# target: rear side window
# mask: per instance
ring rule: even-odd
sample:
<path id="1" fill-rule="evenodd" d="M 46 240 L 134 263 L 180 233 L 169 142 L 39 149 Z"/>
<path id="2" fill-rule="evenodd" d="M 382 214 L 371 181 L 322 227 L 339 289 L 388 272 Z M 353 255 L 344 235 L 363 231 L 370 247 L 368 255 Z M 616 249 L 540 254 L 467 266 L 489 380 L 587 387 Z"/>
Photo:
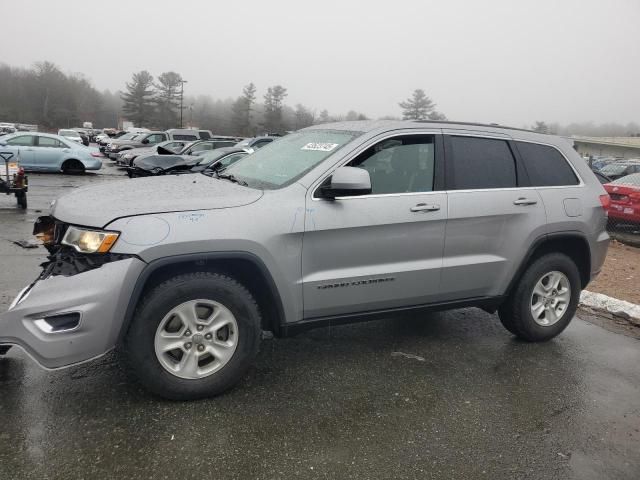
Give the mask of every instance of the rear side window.
<path id="1" fill-rule="evenodd" d="M 549 146 L 525 142 L 516 142 L 517 148 L 520 154 L 532 186 L 556 186 L 577 185 L 579 182 L 575 174 L 565 158 L 557 149 Z"/>
<path id="2" fill-rule="evenodd" d="M 211 138 L 208 131 L 199 131 L 200 139 L 206 140 Z"/>
<path id="3" fill-rule="evenodd" d="M 449 190 L 474 189 L 512 188 L 517 187 L 517 180 L 515 160 L 508 144 L 505 140 L 474 137 L 450 136 L 451 154 L 447 156 L 447 182 Z"/>

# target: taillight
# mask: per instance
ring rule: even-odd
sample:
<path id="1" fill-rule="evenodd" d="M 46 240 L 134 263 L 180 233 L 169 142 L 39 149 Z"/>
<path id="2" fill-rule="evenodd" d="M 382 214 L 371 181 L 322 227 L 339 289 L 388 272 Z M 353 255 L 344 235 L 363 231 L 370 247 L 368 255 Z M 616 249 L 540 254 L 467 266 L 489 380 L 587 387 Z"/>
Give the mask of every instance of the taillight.
<path id="1" fill-rule="evenodd" d="M 634 192 L 628 195 L 628 196 L 631 201 L 631 203 L 640 203 L 640 191 L 638 192 Z"/>
<path id="2" fill-rule="evenodd" d="M 89 154 L 93 157 L 102 157 L 104 156 L 100 153 L 96 152 L 92 152 Z"/>
<path id="3" fill-rule="evenodd" d="M 611 204 L 611 199 L 609 195 L 610 194 L 599 195 L 600 202 L 604 210 L 608 213 L 608 210 Z"/>

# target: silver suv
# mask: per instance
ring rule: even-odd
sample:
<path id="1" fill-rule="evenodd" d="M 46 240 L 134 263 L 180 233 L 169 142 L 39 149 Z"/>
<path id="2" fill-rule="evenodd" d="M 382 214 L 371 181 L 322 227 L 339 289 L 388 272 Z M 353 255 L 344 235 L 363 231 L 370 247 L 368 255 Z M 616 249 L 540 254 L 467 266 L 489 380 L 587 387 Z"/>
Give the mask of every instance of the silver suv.
<path id="1" fill-rule="evenodd" d="M 39 218 L 35 230 L 52 254 L 37 280 L 21 292 L 0 321 L 0 344 L 18 344 L 47 369 L 61 367 L 96 358 L 117 346 L 132 371 L 149 390 L 171 399 L 191 399 L 218 394 L 238 381 L 256 356 L 263 330 L 282 336 L 311 327 L 384 317 L 394 313 L 476 306 L 498 314 L 506 329 L 526 341 L 546 341 L 562 332 L 574 316 L 580 292 L 601 269 L 609 241 L 605 228 L 607 193 L 566 139 L 508 128 L 470 124 L 419 122 L 351 122 L 311 127 L 283 137 L 222 171 L 209 169 L 197 174 L 144 179 L 107 184 L 70 193 L 53 202 L 49 216 Z"/>

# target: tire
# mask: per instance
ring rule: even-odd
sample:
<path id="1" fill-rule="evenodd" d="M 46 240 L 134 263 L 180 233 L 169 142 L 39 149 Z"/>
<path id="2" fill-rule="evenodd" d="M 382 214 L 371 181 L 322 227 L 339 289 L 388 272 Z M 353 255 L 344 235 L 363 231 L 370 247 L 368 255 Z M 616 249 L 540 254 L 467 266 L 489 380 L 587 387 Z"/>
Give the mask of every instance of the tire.
<path id="1" fill-rule="evenodd" d="M 74 159 L 69 159 L 64 162 L 62 166 L 62 172 L 65 174 L 69 174 L 76 175 L 85 173 L 85 169 L 84 164 L 78 160 Z"/>
<path id="2" fill-rule="evenodd" d="M 20 192 L 22 193 L 17 193 L 16 195 L 18 206 L 25 210 L 27 209 L 27 196 L 25 192 Z"/>
<path id="3" fill-rule="evenodd" d="M 558 253 L 551 253 L 538 258 L 529 265 L 506 302 L 499 309 L 499 315 L 501 322 L 506 329 L 518 337 L 526 341 L 535 342 L 547 341 L 558 335 L 568 326 L 576 311 L 581 290 L 581 282 L 578 269 L 574 262 L 566 255 Z M 556 280 L 558 285 L 555 289 Z"/>
<path id="4" fill-rule="evenodd" d="M 156 395 L 173 400 L 191 400 L 218 395 L 235 385 L 249 368 L 258 351 L 261 337 L 261 317 L 255 300 L 246 288 L 230 277 L 216 273 L 199 272 L 175 276 L 159 285 L 146 294 L 136 309 L 132 323 L 124 339 L 122 351 L 127 368 L 143 386 Z M 205 316 L 192 321 L 183 321 L 181 315 L 187 316 L 195 311 Z M 212 326 L 229 321 L 218 330 L 209 330 Z M 196 323 L 202 331 L 192 328 Z M 207 324 L 206 316 L 213 319 Z M 176 311 L 187 312 L 175 315 Z M 216 351 L 215 357 L 209 350 Z M 219 345 L 236 345 L 223 347 Z"/>

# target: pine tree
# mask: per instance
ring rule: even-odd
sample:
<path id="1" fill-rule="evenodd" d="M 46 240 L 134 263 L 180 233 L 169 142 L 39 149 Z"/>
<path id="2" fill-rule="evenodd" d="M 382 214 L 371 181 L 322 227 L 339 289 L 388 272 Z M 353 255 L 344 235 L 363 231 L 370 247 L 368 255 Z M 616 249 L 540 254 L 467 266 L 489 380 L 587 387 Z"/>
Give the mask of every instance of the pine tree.
<path id="1" fill-rule="evenodd" d="M 282 133 L 285 131 L 282 120 L 282 110 L 284 98 L 287 96 L 287 89 L 279 85 L 273 87 L 269 87 L 264 97 L 264 127 L 267 133 Z"/>
<path id="2" fill-rule="evenodd" d="M 133 74 L 131 82 L 126 83 L 126 92 L 122 93 L 121 97 L 124 103 L 122 108 L 127 118 L 134 123 L 135 126 L 142 127 L 149 125 L 153 113 L 154 103 L 153 76 L 148 72 L 144 71 Z"/>
<path id="3" fill-rule="evenodd" d="M 399 103 L 399 105 L 403 110 L 403 120 L 424 120 L 430 117 L 435 111 L 435 105 L 432 100 L 428 97 L 422 89 L 416 89 L 413 93 L 412 97 L 403 102 Z"/>
<path id="4" fill-rule="evenodd" d="M 250 135 L 252 118 L 252 107 L 255 102 L 256 96 L 256 89 L 255 84 L 251 83 L 243 88 L 243 95 L 239 97 L 232 106 L 233 116 L 232 120 L 234 129 L 238 134 L 247 136 Z"/>
<path id="5" fill-rule="evenodd" d="M 177 120 L 178 116 L 177 111 L 180 105 L 180 101 L 182 77 L 178 73 L 170 71 L 161 74 L 158 78 L 158 82 L 155 86 L 157 90 L 155 101 L 157 106 L 157 122 L 160 127 L 165 129 L 177 126 Z"/>

